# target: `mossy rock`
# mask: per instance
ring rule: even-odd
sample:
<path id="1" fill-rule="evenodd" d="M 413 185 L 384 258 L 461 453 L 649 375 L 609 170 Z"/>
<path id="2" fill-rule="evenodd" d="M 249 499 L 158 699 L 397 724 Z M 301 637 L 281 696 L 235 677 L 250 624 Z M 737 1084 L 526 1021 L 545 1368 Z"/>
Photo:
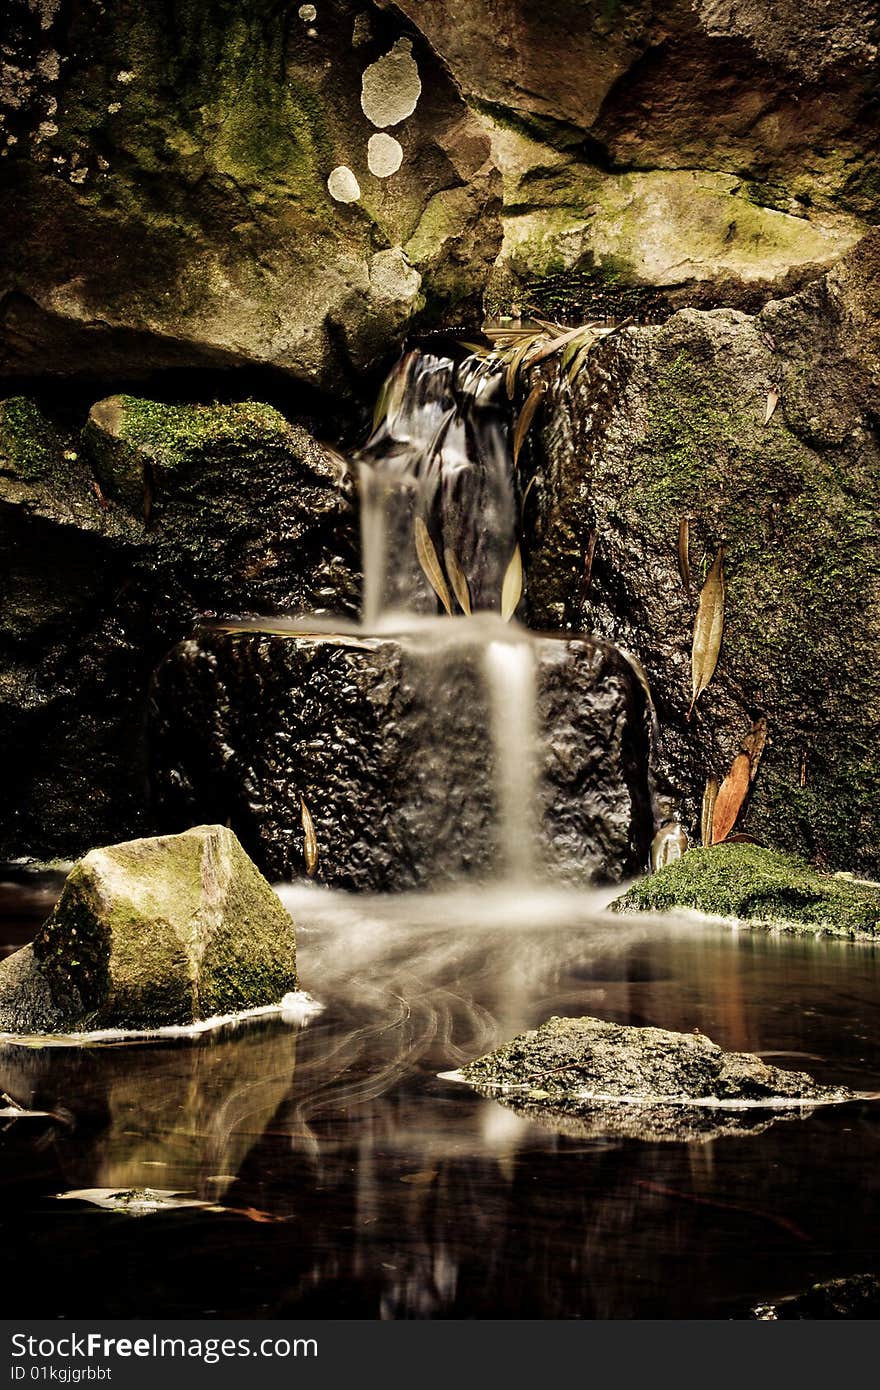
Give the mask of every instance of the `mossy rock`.
<path id="1" fill-rule="evenodd" d="M 823 933 L 844 938 L 880 940 L 880 886 L 847 878 L 820 874 L 797 856 L 743 842 L 693 849 L 655 875 L 641 880 L 611 906 L 615 912 L 670 912 L 687 907 L 711 916 L 800 933 Z"/>
<path id="2" fill-rule="evenodd" d="M 291 918 L 230 830 L 217 825 L 197 827 L 178 835 L 135 840 L 91 851 L 70 872 L 57 906 L 32 943 L 0 964 L 0 1030 L 17 1033 L 77 1032 L 111 1028 L 148 1029 L 189 1023 L 278 1003 L 297 986 L 294 925 Z"/>

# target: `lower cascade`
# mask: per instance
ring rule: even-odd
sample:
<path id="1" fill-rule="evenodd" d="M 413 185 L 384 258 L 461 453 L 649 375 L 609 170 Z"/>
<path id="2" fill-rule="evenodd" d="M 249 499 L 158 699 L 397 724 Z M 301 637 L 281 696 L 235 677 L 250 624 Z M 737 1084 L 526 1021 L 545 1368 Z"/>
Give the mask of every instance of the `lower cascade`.
<path id="1" fill-rule="evenodd" d="M 649 698 L 631 662 L 611 644 L 592 637 L 533 635 L 514 616 L 527 608 L 518 525 L 522 490 L 513 461 L 503 372 L 494 362 L 411 351 L 393 369 L 380 394 L 373 433 L 352 464 L 358 474 L 364 575 L 363 618 L 359 626 L 306 616 L 205 627 L 169 656 L 158 671 L 153 692 L 155 768 L 163 812 L 182 824 L 225 819 L 267 874 L 288 879 L 306 872 L 302 805 L 316 828 L 318 879 L 346 888 L 394 890 L 465 881 L 528 883 L 618 881 L 644 869 L 655 827 L 651 788 Z"/>

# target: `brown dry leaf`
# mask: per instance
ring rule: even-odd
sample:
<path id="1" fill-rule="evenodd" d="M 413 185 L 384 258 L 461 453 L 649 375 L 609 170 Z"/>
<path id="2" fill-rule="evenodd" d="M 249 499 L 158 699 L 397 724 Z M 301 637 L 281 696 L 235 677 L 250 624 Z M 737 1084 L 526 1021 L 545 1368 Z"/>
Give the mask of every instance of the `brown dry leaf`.
<path id="1" fill-rule="evenodd" d="M 522 446 L 545 392 L 545 386 L 544 382 L 539 382 L 534 387 L 527 398 L 517 418 L 513 441 L 513 462 L 516 467 Z"/>
<path id="2" fill-rule="evenodd" d="M 501 616 L 507 622 L 513 617 L 522 595 L 523 587 L 523 577 L 522 560 L 520 548 L 517 543 L 514 550 L 503 580 L 501 603 Z"/>
<path id="3" fill-rule="evenodd" d="M 694 629 L 692 648 L 692 701 L 688 713 L 689 719 L 699 696 L 705 690 L 711 680 L 716 668 L 723 635 L 725 588 L 723 568 L 723 547 L 720 547 L 700 595 L 698 611 Z"/>
<path id="4" fill-rule="evenodd" d="M 304 836 L 304 856 L 307 875 L 312 878 L 316 872 L 318 861 L 318 845 L 313 820 L 304 800 L 301 795 L 301 823 Z"/>
<path id="5" fill-rule="evenodd" d="M 417 516 L 414 521 L 415 544 L 417 556 L 423 572 L 446 610 L 447 614 L 452 615 L 452 601 L 433 541 L 423 520 Z"/>
<path id="6" fill-rule="evenodd" d="M 704 847 L 709 847 L 712 843 L 712 826 L 714 810 L 719 790 L 718 778 L 714 775 L 707 778 L 703 796 L 701 818 L 701 842 Z"/>
<path id="7" fill-rule="evenodd" d="M 722 843 L 732 830 L 750 785 L 750 762 L 748 753 L 739 753 L 734 760 L 730 770 L 721 785 L 715 803 L 712 819 L 712 845 Z"/>
<path id="8" fill-rule="evenodd" d="M 780 399 L 780 393 L 775 389 L 771 389 L 767 395 L 765 416 L 763 423 L 766 426 L 771 419 L 776 409 Z"/>
<path id="9" fill-rule="evenodd" d="M 689 591 L 690 587 L 689 544 L 689 520 L 686 516 L 680 520 L 678 544 L 678 566 L 681 579 L 685 589 Z"/>
<path id="10" fill-rule="evenodd" d="M 400 1178 L 400 1182 L 419 1187 L 423 1187 L 430 1186 L 437 1178 L 440 1171 L 436 1169 L 418 1171 L 404 1175 Z"/>
<path id="11" fill-rule="evenodd" d="M 470 616 L 472 611 L 468 580 L 462 569 L 454 552 L 447 547 L 444 551 L 444 559 L 447 572 L 456 598 L 464 614 Z"/>
<path id="12" fill-rule="evenodd" d="M 541 335 L 532 335 L 520 344 L 512 354 L 509 360 L 505 376 L 505 386 L 507 394 L 509 400 L 513 400 L 516 393 L 516 386 L 519 372 L 536 341 Z"/>

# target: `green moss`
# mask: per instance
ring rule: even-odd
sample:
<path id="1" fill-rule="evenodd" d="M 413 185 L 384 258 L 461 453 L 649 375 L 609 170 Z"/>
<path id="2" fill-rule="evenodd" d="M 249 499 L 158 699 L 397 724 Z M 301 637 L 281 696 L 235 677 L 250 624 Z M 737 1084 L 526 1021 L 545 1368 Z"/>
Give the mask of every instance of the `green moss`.
<path id="1" fill-rule="evenodd" d="M 880 939 L 880 886 L 863 884 L 849 879 L 821 875 L 797 856 L 748 844 L 725 845 L 688 851 L 679 861 L 638 883 L 612 905 L 615 912 L 668 912 L 687 907 L 713 916 L 745 921 L 759 926 L 778 926 L 794 932 L 822 932 L 839 937 Z"/>
<path id="2" fill-rule="evenodd" d="M 0 402 L 0 469 L 14 474 L 23 480 L 32 481 L 50 477 L 58 471 L 63 451 L 63 443 L 57 432 L 33 401 L 25 397 L 12 397 Z"/>

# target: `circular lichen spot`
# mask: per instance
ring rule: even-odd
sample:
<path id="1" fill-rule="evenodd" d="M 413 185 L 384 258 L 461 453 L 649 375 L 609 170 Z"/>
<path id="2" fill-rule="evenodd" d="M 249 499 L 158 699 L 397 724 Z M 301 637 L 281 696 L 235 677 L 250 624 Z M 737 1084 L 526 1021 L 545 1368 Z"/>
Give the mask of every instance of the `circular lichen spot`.
<path id="1" fill-rule="evenodd" d="M 416 107 L 421 93 L 421 83 L 416 62 L 413 58 L 411 40 L 399 38 L 389 52 L 368 67 L 363 73 L 361 102 L 364 112 L 373 125 L 381 128 L 398 124 L 412 114 Z"/>
<path id="2" fill-rule="evenodd" d="M 312 4 L 304 4 L 299 7 L 298 14 L 301 20 L 307 23 L 313 22 L 317 16 L 317 8 Z"/>
<path id="3" fill-rule="evenodd" d="M 383 133 L 377 133 L 370 137 L 368 144 L 368 168 L 375 177 L 386 178 L 397 172 L 401 165 L 403 157 L 403 151 L 399 142 L 390 135 Z"/>
<path id="4" fill-rule="evenodd" d="M 356 176 L 348 166 L 341 165 L 334 168 L 327 180 L 328 190 L 334 199 L 343 203 L 355 202 L 360 198 L 361 192 Z"/>

